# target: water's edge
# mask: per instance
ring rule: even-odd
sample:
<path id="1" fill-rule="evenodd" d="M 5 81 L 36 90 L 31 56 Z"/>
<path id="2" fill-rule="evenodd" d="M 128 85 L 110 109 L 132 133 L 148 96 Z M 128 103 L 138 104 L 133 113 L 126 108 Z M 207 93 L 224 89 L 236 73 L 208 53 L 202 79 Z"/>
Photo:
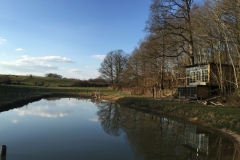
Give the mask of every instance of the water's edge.
<path id="1" fill-rule="evenodd" d="M 129 106 L 125 106 L 120 103 L 117 104 L 119 104 L 123 107 L 125 107 L 133 109 L 144 112 L 146 112 L 158 115 L 163 115 L 167 116 L 171 118 L 175 118 L 187 121 L 188 122 L 190 122 L 195 125 L 206 128 L 206 129 L 211 130 L 217 133 L 226 137 L 231 140 L 234 144 L 234 147 L 239 150 L 240 150 L 240 135 L 237 134 L 229 130 L 221 129 L 217 129 L 210 126 L 201 121 L 198 120 L 194 118 L 190 118 L 184 117 L 180 115 L 180 116 L 177 114 L 166 112 L 160 110 L 152 109 L 145 107 L 137 107 L 134 105 Z M 13 101 L 14 102 L 5 103 L 1 105 L 0 106 L 0 112 L 2 112 L 7 111 L 12 109 L 21 107 L 30 103 L 32 103 L 40 100 L 54 97 L 63 98 L 80 98 L 85 99 L 90 97 L 88 97 L 83 95 L 68 93 L 56 93 L 52 94 L 48 94 L 40 95 L 36 96 L 26 97 Z M 169 106 L 165 106 L 166 108 Z"/>

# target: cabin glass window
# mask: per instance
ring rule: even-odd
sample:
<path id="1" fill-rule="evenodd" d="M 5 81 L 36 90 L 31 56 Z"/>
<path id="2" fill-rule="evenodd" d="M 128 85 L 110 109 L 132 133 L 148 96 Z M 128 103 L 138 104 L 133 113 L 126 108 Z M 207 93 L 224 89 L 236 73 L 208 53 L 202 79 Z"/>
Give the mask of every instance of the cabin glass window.
<path id="1" fill-rule="evenodd" d="M 201 65 L 197 66 L 186 68 L 186 79 L 187 85 L 196 85 L 203 84 L 200 82 L 208 82 L 208 65 Z"/>

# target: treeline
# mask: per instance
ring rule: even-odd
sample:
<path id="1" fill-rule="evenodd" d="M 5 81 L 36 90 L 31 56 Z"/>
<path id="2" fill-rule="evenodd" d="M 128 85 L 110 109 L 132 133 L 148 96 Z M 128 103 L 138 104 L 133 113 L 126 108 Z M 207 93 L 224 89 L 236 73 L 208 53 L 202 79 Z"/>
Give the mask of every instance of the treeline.
<path id="1" fill-rule="evenodd" d="M 236 92 L 239 89 L 240 81 L 240 0 L 206 0 L 202 2 L 190 0 L 153 0 L 150 9 L 149 18 L 147 19 L 145 28 L 146 36 L 132 52 L 129 56 L 122 51 L 118 50 L 109 52 L 100 67 L 99 71 L 104 78 L 115 88 L 121 89 L 122 87 L 126 87 L 143 94 L 150 92 L 154 89 L 158 91 L 168 88 L 172 88 L 184 84 L 185 72 L 185 66 L 197 64 L 209 63 L 210 62 L 218 65 L 217 73 L 214 78 L 217 80 L 220 91 L 224 92 L 227 83 L 231 83 Z M 222 69 L 221 64 L 227 64 L 233 68 L 233 75 L 234 79 L 230 82 L 227 82 Z"/>
<path id="2" fill-rule="evenodd" d="M 94 78 L 96 79 L 83 80 L 75 79 L 72 84 L 71 87 L 108 87 L 109 85 L 109 83 L 103 79 L 101 78 Z M 46 76 L 44 77 L 56 78 L 60 78 L 60 79 L 64 77 L 55 73 L 48 73 L 44 75 Z M 58 86 L 61 87 L 70 87 L 68 86 L 59 84 Z"/>
<path id="3" fill-rule="evenodd" d="M 58 78 L 64 78 L 62 76 L 55 73 L 47 73 L 46 72 L 45 77 Z"/>
<path id="4" fill-rule="evenodd" d="M 100 78 L 95 78 L 97 79 L 82 80 L 76 80 L 72 85 L 72 87 L 107 87 L 109 86 L 109 82 L 108 84 L 104 79 Z"/>

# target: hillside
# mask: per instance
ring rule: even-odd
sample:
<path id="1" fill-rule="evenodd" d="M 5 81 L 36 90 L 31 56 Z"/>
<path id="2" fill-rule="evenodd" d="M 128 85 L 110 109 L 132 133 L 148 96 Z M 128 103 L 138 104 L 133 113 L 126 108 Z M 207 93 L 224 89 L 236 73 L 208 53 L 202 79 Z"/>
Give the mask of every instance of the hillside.
<path id="1" fill-rule="evenodd" d="M 15 85 L 34 86 L 56 87 L 107 87 L 109 86 L 107 82 L 104 80 L 100 78 L 85 80 L 74 79 L 60 78 L 48 77 L 44 77 L 29 75 L 26 76 L 22 75 L 0 75 L 0 84 L 5 84 L 10 85 L 8 84 Z"/>

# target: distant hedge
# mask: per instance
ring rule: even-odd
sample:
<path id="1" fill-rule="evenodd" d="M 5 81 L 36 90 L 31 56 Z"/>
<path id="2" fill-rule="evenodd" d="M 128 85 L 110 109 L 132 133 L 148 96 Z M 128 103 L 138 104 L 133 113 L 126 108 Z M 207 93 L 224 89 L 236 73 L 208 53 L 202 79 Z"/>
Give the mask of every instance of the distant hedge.
<path id="1" fill-rule="evenodd" d="M 72 87 L 107 87 L 110 85 L 108 83 L 104 82 L 97 82 L 89 80 L 88 81 L 86 80 L 79 80 L 75 81 L 72 85 Z"/>

